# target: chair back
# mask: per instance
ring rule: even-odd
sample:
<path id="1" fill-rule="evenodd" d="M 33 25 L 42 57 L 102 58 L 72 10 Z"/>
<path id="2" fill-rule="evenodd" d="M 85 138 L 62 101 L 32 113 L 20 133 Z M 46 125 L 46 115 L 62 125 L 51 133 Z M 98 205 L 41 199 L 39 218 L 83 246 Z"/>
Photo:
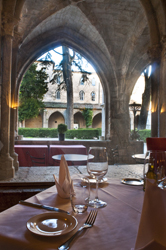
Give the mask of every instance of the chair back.
<path id="1" fill-rule="evenodd" d="M 32 156 L 29 152 L 28 150 L 27 153 L 30 157 L 31 161 L 31 165 L 34 166 L 46 166 L 46 158 L 44 153 L 43 157 L 38 157 Z"/>
<path id="2" fill-rule="evenodd" d="M 148 137 L 147 139 L 146 137 L 147 150 L 161 150 L 166 151 L 166 138 L 164 137 L 165 138 L 161 137 Z"/>

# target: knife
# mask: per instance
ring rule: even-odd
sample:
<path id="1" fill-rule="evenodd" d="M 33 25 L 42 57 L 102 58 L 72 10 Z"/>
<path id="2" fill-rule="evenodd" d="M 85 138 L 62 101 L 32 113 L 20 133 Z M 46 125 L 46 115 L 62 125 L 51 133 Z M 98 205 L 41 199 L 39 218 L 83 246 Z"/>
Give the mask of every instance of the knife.
<path id="1" fill-rule="evenodd" d="M 29 202 L 21 200 L 20 202 L 19 200 L 19 204 L 30 206 L 38 208 L 45 209 L 51 211 L 61 212 L 65 213 L 70 214 L 70 213 L 64 210 L 58 208 L 45 205 L 34 203 Z"/>

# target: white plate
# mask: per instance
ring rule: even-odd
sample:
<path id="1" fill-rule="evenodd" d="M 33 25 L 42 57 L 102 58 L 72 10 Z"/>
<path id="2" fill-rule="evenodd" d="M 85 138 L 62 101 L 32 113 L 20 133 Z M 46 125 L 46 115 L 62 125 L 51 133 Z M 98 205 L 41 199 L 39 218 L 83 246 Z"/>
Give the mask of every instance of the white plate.
<path id="1" fill-rule="evenodd" d="M 92 184 L 96 183 L 96 179 L 90 176 L 86 176 L 86 178 L 88 178 L 90 183 L 94 183 Z M 101 178 L 103 179 L 99 179 L 99 183 L 103 183 L 107 182 L 107 178 L 105 177 Z M 83 178 L 82 179 L 85 183 L 86 179 Z"/>
<path id="2" fill-rule="evenodd" d="M 136 186 L 145 184 L 143 183 L 145 182 L 141 179 L 129 178 L 124 178 L 126 179 L 122 179 L 121 182 L 122 183 L 127 185 L 131 185 Z"/>
<path id="3" fill-rule="evenodd" d="M 76 218 L 70 215 L 62 213 L 42 213 L 44 214 L 40 214 L 33 217 L 27 221 L 27 228 L 33 233 L 44 236 L 57 236 L 66 234 L 70 232 L 76 227 L 78 222 L 77 222 Z"/>

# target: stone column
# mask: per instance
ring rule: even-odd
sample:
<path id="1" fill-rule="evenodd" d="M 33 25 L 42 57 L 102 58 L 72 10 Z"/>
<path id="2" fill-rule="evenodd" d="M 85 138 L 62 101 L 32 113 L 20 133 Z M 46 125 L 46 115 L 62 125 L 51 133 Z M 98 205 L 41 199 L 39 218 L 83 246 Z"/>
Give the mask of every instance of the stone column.
<path id="1" fill-rule="evenodd" d="M 160 76 L 160 88 L 159 92 L 160 108 L 160 137 L 166 137 L 166 36 L 163 36 L 161 41 L 162 47 L 161 59 Z"/>
<path id="2" fill-rule="evenodd" d="M 19 169 L 18 154 L 16 154 L 14 149 L 15 139 L 16 124 L 15 119 L 16 121 L 16 108 L 12 107 L 11 109 L 10 124 L 10 155 L 13 159 L 13 164 L 16 172 Z"/>
<path id="3" fill-rule="evenodd" d="M 47 109 L 43 110 L 43 122 L 42 120 L 43 124 L 43 128 L 48 128 L 48 123 L 47 114 L 47 110 L 45 110 Z"/>
<path id="4" fill-rule="evenodd" d="M 13 159 L 14 158 L 10 157 L 9 151 L 10 137 L 10 119 L 11 97 L 11 71 L 12 49 L 12 33 L 10 29 L 4 29 L 4 33 L 2 43 L 3 48 L 2 63 L 2 92 L 1 113 L 1 142 L 3 143 L 3 147 L 0 153 L 0 180 L 4 180 L 5 179 L 14 177 L 15 171 L 13 164 Z"/>
<path id="5" fill-rule="evenodd" d="M 125 93 L 120 93 L 120 94 L 112 99 L 111 110 L 111 140 L 117 144 L 114 145 L 118 145 L 121 147 L 125 147 L 127 146 L 129 142 L 130 126 L 129 110 L 128 101 L 124 94 Z"/>
<path id="6" fill-rule="evenodd" d="M 15 153 L 14 145 L 15 143 L 15 135 L 19 133 L 17 131 L 18 129 L 18 116 L 17 118 L 18 112 L 18 98 L 16 98 L 16 85 L 17 77 L 16 79 L 17 66 L 17 62 L 18 46 L 19 42 L 17 41 L 21 40 L 21 36 L 20 38 L 19 34 L 15 34 L 15 40 L 13 41 L 12 60 L 12 68 L 11 87 L 11 104 L 10 129 L 10 154 L 14 161 L 13 163 L 16 171 L 19 169 L 18 154 Z"/>
<path id="7" fill-rule="evenodd" d="M 104 97 L 104 93 L 102 93 L 102 105 L 101 103 L 102 111 L 102 131 L 101 135 L 105 137 L 105 105 L 104 101 L 105 103 Z"/>
<path id="8" fill-rule="evenodd" d="M 161 51 L 161 47 L 158 43 L 157 45 L 152 46 L 148 51 L 149 58 L 152 66 L 151 79 L 151 105 L 152 103 L 151 110 L 151 136 L 154 137 L 160 137 L 160 109 L 159 102 L 160 102 L 159 98 L 160 80 L 160 69 Z"/>

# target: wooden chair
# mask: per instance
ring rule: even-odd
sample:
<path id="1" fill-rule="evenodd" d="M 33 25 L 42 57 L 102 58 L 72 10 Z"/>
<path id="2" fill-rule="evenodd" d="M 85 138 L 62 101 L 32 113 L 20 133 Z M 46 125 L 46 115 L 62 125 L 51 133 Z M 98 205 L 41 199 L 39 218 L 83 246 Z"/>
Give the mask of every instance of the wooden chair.
<path id="1" fill-rule="evenodd" d="M 33 156 L 28 152 L 30 151 L 27 151 L 27 155 L 29 155 L 31 162 L 31 166 L 46 166 L 46 158 L 44 153 L 43 157 L 37 157 Z"/>

